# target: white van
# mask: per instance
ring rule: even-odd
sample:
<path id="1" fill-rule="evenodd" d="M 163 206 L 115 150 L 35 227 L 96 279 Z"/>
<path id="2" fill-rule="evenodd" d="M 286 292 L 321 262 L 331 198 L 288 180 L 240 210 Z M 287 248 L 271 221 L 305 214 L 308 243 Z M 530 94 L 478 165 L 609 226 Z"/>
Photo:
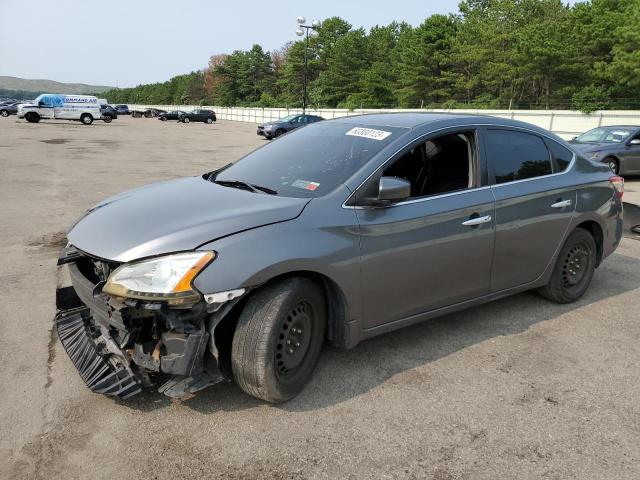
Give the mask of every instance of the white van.
<path id="1" fill-rule="evenodd" d="M 81 121 L 84 125 L 90 125 L 96 119 L 100 119 L 101 115 L 100 106 L 97 97 L 86 95 L 42 94 L 36 98 L 32 104 L 21 104 L 18 108 L 18 118 L 23 118 L 32 123 L 36 123 L 43 119 L 57 119 Z"/>

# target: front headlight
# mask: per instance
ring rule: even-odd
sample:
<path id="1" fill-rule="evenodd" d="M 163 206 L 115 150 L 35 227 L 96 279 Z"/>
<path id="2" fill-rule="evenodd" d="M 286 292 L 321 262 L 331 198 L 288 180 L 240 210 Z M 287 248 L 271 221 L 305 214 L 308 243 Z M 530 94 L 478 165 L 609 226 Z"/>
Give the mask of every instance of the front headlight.
<path id="1" fill-rule="evenodd" d="M 163 300 L 174 306 L 188 304 L 198 301 L 201 296 L 192 286 L 192 281 L 215 257 L 215 252 L 194 252 L 169 255 L 139 262 L 122 265 L 112 272 L 103 288 L 103 292 L 116 296 L 121 297 L 145 300 Z"/>

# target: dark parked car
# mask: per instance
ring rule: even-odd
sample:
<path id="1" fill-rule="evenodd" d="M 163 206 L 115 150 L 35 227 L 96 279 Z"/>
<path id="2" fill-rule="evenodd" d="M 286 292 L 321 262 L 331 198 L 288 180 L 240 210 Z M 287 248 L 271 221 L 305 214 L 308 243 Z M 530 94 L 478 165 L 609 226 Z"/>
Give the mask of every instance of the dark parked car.
<path id="1" fill-rule="evenodd" d="M 321 116 L 308 115 L 290 115 L 277 120 L 277 121 L 265 123 L 258 126 L 257 134 L 263 136 L 268 139 L 270 139 L 278 137 L 289 131 L 323 120 L 324 120 Z"/>
<path id="2" fill-rule="evenodd" d="M 1 105 L 0 106 L 0 116 L 4 117 L 8 117 L 8 116 L 17 114 L 18 110 L 18 105 L 22 102 L 16 102 L 12 103 L 9 103 Z"/>
<path id="3" fill-rule="evenodd" d="M 115 105 L 115 109 L 119 115 L 130 115 L 130 111 L 129 110 L 128 105 L 121 104 L 119 105 Z"/>
<path id="4" fill-rule="evenodd" d="M 163 113 L 158 116 L 158 119 L 162 121 L 173 120 L 180 120 L 181 116 L 186 114 L 186 112 L 182 111 L 168 111 L 170 112 Z"/>
<path id="5" fill-rule="evenodd" d="M 608 126 L 595 128 L 573 139 L 570 143 L 589 159 L 607 164 L 613 172 L 620 175 L 633 174 L 640 174 L 640 126 Z"/>
<path id="6" fill-rule="evenodd" d="M 100 106 L 101 115 L 102 119 L 105 123 L 109 123 L 113 120 L 118 118 L 118 113 L 115 109 L 115 108 L 110 105 L 106 104 L 104 104 Z"/>
<path id="7" fill-rule="evenodd" d="M 576 302 L 588 288 L 596 267 L 617 248 L 621 238 L 623 180 L 603 165 L 578 156 L 566 142 L 545 130 L 525 123 L 496 118 L 465 115 L 410 113 L 358 116 L 316 123 L 259 148 L 235 163 L 203 175 L 160 182 L 111 197 L 92 207 L 68 232 L 69 245 L 60 253 L 59 264 L 68 264 L 72 286 L 58 288 L 56 324 L 59 339 L 91 390 L 124 399 L 156 383 L 167 396 L 180 397 L 232 377 L 246 393 L 270 402 L 283 402 L 298 394 L 311 376 L 325 341 L 349 349 L 365 339 L 424 320 L 531 289 L 558 303 Z"/>
<path id="8" fill-rule="evenodd" d="M 202 109 L 197 109 L 190 112 L 185 113 L 179 117 L 179 121 L 184 123 L 195 122 L 202 122 L 210 124 L 218 120 L 217 119 L 214 111 L 210 110 Z"/>

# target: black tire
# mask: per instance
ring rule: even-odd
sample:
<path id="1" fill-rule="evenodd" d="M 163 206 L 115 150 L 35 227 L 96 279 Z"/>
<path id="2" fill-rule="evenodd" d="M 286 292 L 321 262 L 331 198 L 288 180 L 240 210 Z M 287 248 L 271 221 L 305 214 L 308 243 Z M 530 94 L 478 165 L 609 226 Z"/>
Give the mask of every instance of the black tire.
<path id="1" fill-rule="evenodd" d="M 93 122 L 93 116 L 89 114 L 82 114 L 80 118 L 81 123 L 82 123 L 85 125 L 91 125 Z"/>
<path id="2" fill-rule="evenodd" d="M 275 138 L 279 137 L 285 133 L 286 133 L 286 130 L 282 129 L 277 129 L 275 132 L 274 136 Z"/>
<path id="3" fill-rule="evenodd" d="M 619 164 L 618 160 L 612 157 L 608 157 L 602 162 L 606 164 L 607 164 L 614 174 L 617 175 L 619 174 Z"/>
<path id="4" fill-rule="evenodd" d="M 268 402 L 275 403 L 285 402 L 298 394 L 304 387 L 315 369 L 324 340 L 325 327 L 327 318 L 325 298 L 320 288 L 311 280 L 304 278 L 291 278 L 265 286 L 257 291 L 249 298 L 240 315 L 233 339 L 231 360 L 234 378 L 241 389 L 250 395 Z"/>
<path id="5" fill-rule="evenodd" d="M 160 121 L 167 121 L 167 118 L 165 116 L 161 116 L 159 117 Z"/>
<path id="6" fill-rule="evenodd" d="M 109 115 L 107 115 L 103 117 L 103 121 L 106 123 L 111 123 L 112 119 L 113 118 Z"/>
<path id="7" fill-rule="evenodd" d="M 182 118 L 182 122 L 185 123 L 189 123 L 190 121 L 189 117 L 185 116 Z"/>
<path id="8" fill-rule="evenodd" d="M 40 121 L 40 117 L 38 113 L 34 112 L 27 112 L 25 116 L 26 121 L 30 123 L 37 123 Z"/>
<path id="9" fill-rule="evenodd" d="M 558 303 L 570 303 L 576 301 L 582 297 L 590 285 L 596 266 L 597 247 L 593 237 L 586 229 L 576 228 L 568 237 L 560 252 L 549 283 L 538 290 L 543 297 Z"/>
<path id="10" fill-rule="evenodd" d="M 1 110 L 0 113 L 1 116 L 4 117 L 8 117 L 10 115 L 8 111 L 6 110 Z"/>
<path id="11" fill-rule="evenodd" d="M 214 121 L 210 118 L 207 118 L 205 121 L 206 124 L 212 124 L 213 122 Z"/>

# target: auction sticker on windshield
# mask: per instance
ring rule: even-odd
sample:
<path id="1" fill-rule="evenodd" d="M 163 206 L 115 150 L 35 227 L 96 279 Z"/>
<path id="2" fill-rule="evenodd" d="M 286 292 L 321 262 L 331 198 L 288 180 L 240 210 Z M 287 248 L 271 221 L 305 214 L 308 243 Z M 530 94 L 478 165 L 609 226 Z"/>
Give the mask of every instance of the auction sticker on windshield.
<path id="1" fill-rule="evenodd" d="M 346 133 L 346 135 L 352 136 L 356 136 L 381 141 L 383 140 L 392 134 L 392 132 L 385 131 L 374 129 L 360 127 L 356 127 Z"/>
<path id="2" fill-rule="evenodd" d="M 294 187 L 301 188 L 306 190 L 315 191 L 320 185 L 320 183 L 303 180 L 297 180 L 292 183 L 293 188 Z"/>

